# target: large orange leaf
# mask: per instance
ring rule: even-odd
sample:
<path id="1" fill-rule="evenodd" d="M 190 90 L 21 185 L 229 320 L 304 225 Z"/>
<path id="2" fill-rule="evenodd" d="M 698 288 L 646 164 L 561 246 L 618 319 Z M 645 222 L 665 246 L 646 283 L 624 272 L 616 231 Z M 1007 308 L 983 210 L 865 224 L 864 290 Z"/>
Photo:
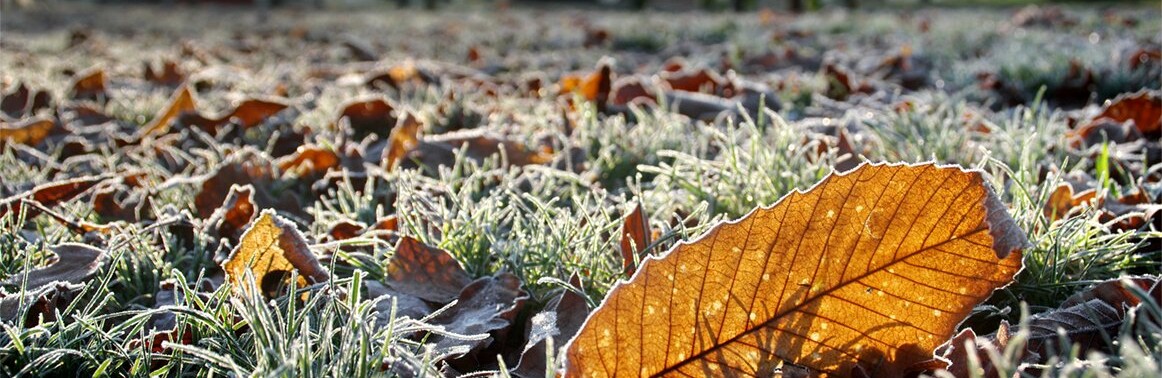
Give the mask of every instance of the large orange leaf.
<path id="1" fill-rule="evenodd" d="M 876 376 L 901 376 L 912 364 L 932 358 L 932 351 L 951 336 L 957 324 L 995 289 L 1006 284 L 1021 267 L 1020 251 L 1028 242 L 978 172 L 928 165 L 864 165 L 847 174 L 829 176 L 811 190 L 790 194 L 769 208 L 760 208 L 739 220 L 719 225 L 694 242 L 680 244 L 660 258 L 648 258 L 630 281 L 616 286 L 567 348 L 567 376 L 676 376 L 767 375 L 783 360 L 837 376 L 847 376 L 858 370 Z"/>

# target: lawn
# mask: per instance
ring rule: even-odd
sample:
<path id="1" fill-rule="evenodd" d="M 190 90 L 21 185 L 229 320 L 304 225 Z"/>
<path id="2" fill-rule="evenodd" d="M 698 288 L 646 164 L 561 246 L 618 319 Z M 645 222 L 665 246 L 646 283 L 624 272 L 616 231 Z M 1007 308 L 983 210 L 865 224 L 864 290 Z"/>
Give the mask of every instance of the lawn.
<path id="1" fill-rule="evenodd" d="M 613 301 L 684 252 L 705 247 L 708 258 L 749 249 L 756 231 L 722 246 L 707 238 L 783 209 L 868 171 L 928 167 L 964 179 L 1001 206 L 987 208 L 989 233 L 1016 237 L 1015 271 L 952 314 L 932 342 L 947 346 L 918 352 L 937 361 L 911 366 L 910 373 L 938 376 L 1157 376 L 1162 370 L 1162 143 L 1162 10 L 1154 5 L 823 11 L 798 15 L 766 10 L 746 13 L 638 12 L 517 5 L 502 10 L 474 2 L 432 12 L 375 5 L 344 9 L 276 8 L 262 21 L 251 8 L 72 4 L 3 9 L 0 35 L 0 376 L 535 376 L 579 374 L 580 352 L 566 351 L 574 334 L 602 325 L 643 327 L 659 321 L 647 290 L 632 302 L 646 316 L 604 324 L 587 316 L 618 307 Z M 757 357 L 739 375 L 885 375 L 910 344 L 889 344 L 874 364 L 813 360 L 809 342 L 746 348 Z M 830 338 L 824 316 L 845 327 L 874 315 L 823 313 L 793 318 L 813 325 L 797 328 L 775 314 L 766 321 L 796 340 Z M 641 354 L 628 361 L 645 376 L 676 369 L 686 354 L 648 355 L 644 336 Z M 861 307 L 944 304 L 918 294 L 935 281 L 913 281 L 905 297 L 857 304 Z M 893 206 L 926 208 L 920 194 L 943 190 L 935 185 L 904 192 Z M 728 375 L 704 352 L 700 375 Z M 913 223 L 958 221 L 921 210 Z M 678 277 L 702 282 L 703 295 L 709 273 L 696 268 Z M 857 344 L 833 349 L 862 361 L 866 355 Z M 950 270 L 969 260 L 967 249 L 941 265 Z M 797 245 L 815 238 L 807 215 Z M 695 316 L 720 304 L 698 301 L 689 309 Z M 823 243 L 815 253 L 859 254 Z M 875 236 L 872 215 L 857 219 Z M 783 287 L 795 286 L 793 262 Z M 812 294 L 815 280 L 798 284 Z"/>

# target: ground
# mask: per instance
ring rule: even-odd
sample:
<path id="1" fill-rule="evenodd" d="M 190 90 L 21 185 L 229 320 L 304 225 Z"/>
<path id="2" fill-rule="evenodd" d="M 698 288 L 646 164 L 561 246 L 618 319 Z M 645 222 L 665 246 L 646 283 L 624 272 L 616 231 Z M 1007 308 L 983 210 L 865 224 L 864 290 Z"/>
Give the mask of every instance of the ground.
<path id="1" fill-rule="evenodd" d="M 1015 283 L 997 292 L 961 325 L 982 334 L 1060 306 L 1069 297 L 1105 280 L 1158 273 L 1162 150 L 1159 145 L 1162 74 L 1162 13 L 1156 6 L 825 11 L 801 16 L 775 12 L 703 13 L 461 7 L 433 12 L 366 7 L 338 10 L 276 9 L 263 21 L 251 8 L 71 5 L 58 9 L 5 10 L 0 29 L 0 90 L 5 95 L 0 123 L 0 278 L 4 279 L 0 375 L 292 374 L 353 376 L 493 372 L 530 364 L 522 355 L 541 318 L 571 292 L 592 308 L 626 275 L 619 232 L 632 208 L 641 204 L 654 256 L 711 228 L 865 161 L 956 164 L 981 171 L 1031 243 Z M 264 209 L 273 209 L 284 236 L 302 238 L 304 255 L 315 255 L 328 272 L 308 286 L 258 280 L 265 292 L 237 295 L 222 268 L 247 240 Z M 1162 327 L 1126 320 L 1110 345 L 1077 351 L 1020 366 L 1022 356 L 996 356 L 998 369 L 1075 376 L 1148 373 L 1162 361 Z M 410 296 L 397 274 L 402 245 L 437 247 L 455 260 L 441 263 L 455 273 Z M 59 283 L 34 287 L 22 273 L 61 260 L 78 246 L 95 246 L 96 263 Z M 280 288 L 311 291 L 312 295 L 283 295 Z"/>

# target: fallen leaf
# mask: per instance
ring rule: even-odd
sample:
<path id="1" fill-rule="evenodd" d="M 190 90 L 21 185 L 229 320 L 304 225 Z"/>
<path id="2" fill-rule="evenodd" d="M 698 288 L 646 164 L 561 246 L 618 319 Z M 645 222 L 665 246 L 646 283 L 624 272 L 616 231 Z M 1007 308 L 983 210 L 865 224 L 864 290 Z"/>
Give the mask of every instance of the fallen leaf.
<path id="1" fill-rule="evenodd" d="M 627 277 L 632 275 L 636 270 L 638 261 L 642 260 L 646 256 L 645 249 L 650 243 L 650 236 L 648 218 L 645 216 L 642 204 L 639 201 L 632 212 L 625 217 L 620 233 L 620 251 L 623 261 L 623 271 Z"/>
<path id="2" fill-rule="evenodd" d="M 1106 118 L 1123 123 L 1132 119 L 1142 135 L 1155 135 L 1162 131 L 1162 95 L 1157 91 L 1143 90 L 1135 93 L 1128 93 L 1120 95 L 1105 106 L 1099 115 L 1095 117 L 1095 121 Z"/>
<path id="3" fill-rule="evenodd" d="M 47 207 L 52 207 L 62 202 L 70 200 L 109 178 L 108 176 L 93 176 L 73 179 L 39 185 L 28 191 L 0 200 L 0 217 L 9 213 L 18 214 L 23 210 L 26 214 L 26 219 L 32 219 L 41 212 L 34 207 L 23 208 L 23 200 L 33 200 Z"/>
<path id="4" fill-rule="evenodd" d="M 106 86 L 106 76 L 103 69 L 95 68 L 78 74 L 74 80 L 72 85 L 71 95 L 73 99 L 84 100 L 96 100 L 107 99 Z"/>
<path id="5" fill-rule="evenodd" d="M 148 124 L 144 126 L 139 135 L 144 136 L 156 136 L 168 132 L 170 125 L 176 118 L 184 112 L 196 112 L 196 102 L 188 85 L 182 85 L 177 89 L 168 102 L 153 118 Z"/>
<path id="6" fill-rule="evenodd" d="M 696 70 L 688 71 L 669 72 L 664 71 L 660 74 L 661 80 L 669 85 L 670 89 L 679 91 L 692 92 L 697 92 L 711 94 L 721 94 L 728 81 L 717 73 L 704 68 Z"/>
<path id="7" fill-rule="evenodd" d="M 35 146 L 45 140 L 56 128 L 56 123 L 53 119 L 45 117 L 38 117 L 23 120 L 11 125 L 6 122 L 0 121 L 0 147 L 7 143 L 14 143 Z"/>
<path id="8" fill-rule="evenodd" d="M 521 287 L 520 279 L 508 273 L 501 273 L 494 277 L 484 277 L 470 283 L 458 295 L 456 304 L 431 320 L 431 324 L 443 326 L 446 331 L 462 335 L 473 335 L 488 334 L 489 337 L 478 340 L 465 340 L 442 336 L 436 336 L 432 338 L 438 350 L 447 350 L 453 347 L 466 347 L 468 355 L 474 350 L 490 346 L 496 338 L 502 338 L 521 309 L 528 297 Z M 495 362 L 495 355 L 489 355 L 486 362 Z M 467 361 L 471 365 L 477 365 L 482 361 Z"/>
<path id="9" fill-rule="evenodd" d="M 152 65 L 148 63 L 144 63 L 144 76 L 146 80 L 155 84 L 173 87 L 180 85 L 185 79 L 185 75 L 181 73 L 176 62 L 168 60 L 162 61 L 162 69 L 158 71 L 154 71 Z"/>
<path id="10" fill-rule="evenodd" d="M 151 200 L 147 193 L 133 192 L 128 185 L 118 184 L 101 188 L 94 193 L 91 201 L 94 212 L 103 218 L 131 222 L 138 222 L 144 219 L 154 219 L 152 212 Z"/>
<path id="11" fill-rule="evenodd" d="M 278 216 L 271 210 L 267 209 L 255 220 L 242 236 L 239 244 L 221 265 L 236 293 L 249 296 L 261 292 L 267 299 L 281 295 L 292 270 L 298 272 L 297 286 L 301 288 L 311 284 L 326 282 L 331 275 L 319 262 L 310 250 L 304 237 L 292 223 Z M 246 272 L 252 272 L 254 281 L 249 283 L 245 278 Z"/>
<path id="12" fill-rule="evenodd" d="M 395 318 L 407 317 L 413 319 L 420 319 L 429 315 L 433 310 L 432 306 L 418 297 L 401 292 L 377 281 L 370 280 L 365 282 L 369 299 L 380 299 L 376 304 L 377 317 L 381 325 L 387 325 L 391 319 L 393 304 L 395 307 Z"/>
<path id="13" fill-rule="evenodd" d="M 450 166 L 454 165 L 457 151 L 464 147 L 464 155 L 468 158 L 478 162 L 502 152 L 506 163 L 513 166 L 522 166 L 534 164 L 544 164 L 552 161 L 552 154 L 543 150 L 534 150 L 516 141 L 508 140 L 503 137 L 474 131 L 463 133 L 447 134 L 428 139 L 418 141 L 414 147 L 406 152 L 399 162 L 399 167 L 408 168 Z"/>
<path id="14" fill-rule="evenodd" d="M 560 345 L 573 337 L 581 327 L 590 311 L 589 305 L 584 296 L 572 290 L 567 289 L 549 301 L 541 312 L 530 318 L 526 331 L 527 342 L 521 354 L 521 358 L 512 372 L 515 376 L 530 378 L 547 376 L 547 351 L 549 339 L 553 339 L 558 351 Z M 580 290 L 580 277 L 574 273 L 569 282 L 576 290 Z"/>
<path id="15" fill-rule="evenodd" d="M 651 89 L 646 86 L 645 79 L 635 76 L 620 78 L 612 84 L 610 104 L 622 106 L 635 102 L 656 103 L 656 97 Z"/>
<path id="16" fill-rule="evenodd" d="M 381 139 L 388 137 L 391 133 L 392 129 L 397 123 L 397 118 L 393 115 L 394 107 L 383 98 L 368 100 L 359 100 L 350 102 L 343 106 L 336 124 L 340 124 L 341 118 L 347 118 L 351 128 L 355 131 L 355 139 L 360 140 L 372 134 L 379 135 Z"/>
<path id="17" fill-rule="evenodd" d="M 606 102 L 612 86 L 611 67 L 608 61 L 604 60 L 598 64 L 596 71 L 584 77 L 573 75 L 567 75 L 561 79 L 559 85 L 560 89 L 560 93 L 565 94 L 577 93 L 583 98 L 596 104 L 599 111 L 603 111 Z"/>
<path id="18" fill-rule="evenodd" d="M 384 149 L 383 160 L 383 166 L 387 171 L 391 171 L 397 167 L 408 152 L 415 148 L 420 143 L 419 138 L 419 134 L 421 126 L 414 116 L 408 114 L 398 122 L 400 123 L 391 131 L 388 140 L 388 146 Z"/>
<path id="19" fill-rule="evenodd" d="M 204 116 L 192 111 L 181 118 L 184 123 L 197 126 L 206 131 L 213 134 L 227 124 L 232 122 L 240 126 L 242 130 L 249 129 L 259 125 L 268 118 L 286 109 L 289 105 L 273 99 L 248 99 L 238 104 L 233 110 L 218 116 Z"/>
<path id="20" fill-rule="evenodd" d="M 20 83 L 11 93 L 5 93 L 0 101 L 0 110 L 9 115 L 14 117 L 18 117 L 26 114 L 26 110 L 30 97 L 30 91 L 24 83 Z"/>
<path id="21" fill-rule="evenodd" d="M 400 292 L 434 303 L 447 303 L 456 298 L 464 287 L 473 280 L 450 253 L 441 249 L 430 247 L 411 237 L 401 237 L 396 247 L 395 252 L 387 268 L 386 283 Z"/>
<path id="22" fill-rule="evenodd" d="M 196 214 L 206 220 L 225 200 L 230 188 L 234 185 L 252 185 L 255 189 L 253 199 L 256 206 L 260 208 L 275 208 L 299 216 L 305 214 L 296 194 L 285 191 L 276 194 L 271 190 L 277 182 L 275 176 L 275 168 L 265 156 L 254 151 L 246 151 L 232 154 L 236 157 L 231 161 L 221 166 L 201 184 L 201 189 L 194 199 Z"/>
<path id="23" fill-rule="evenodd" d="M 20 293 L 0 298 L 0 321 L 8 322 L 17 320 L 19 313 L 24 309 L 28 310 L 24 322 L 25 328 L 32 328 L 44 322 L 57 321 L 56 314 L 65 311 L 73 301 L 84 286 L 79 284 L 72 284 L 64 282 L 56 282 L 51 285 L 32 290 L 25 291 L 22 299 Z"/>
<path id="24" fill-rule="evenodd" d="M 299 176 L 313 175 L 319 173 L 324 173 L 328 170 L 339 166 L 341 161 L 339 156 L 333 151 L 316 145 L 310 145 L 306 146 L 300 146 L 296 152 L 292 155 L 286 156 L 275 161 L 275 163 L 281 171 Z"/>
<path id="25" fill-rule="evenodd" d="M 757 209 L 740 220 L 719 225 L 695 241 L 678 245 L 660 258 L 648 258 L 630 281 L 616 286 L 567 347 L 566 376 L 709 374 L 762 375 L 785 361 L 839 377 L 863 370 L 874 376 L 901 376 L 915 363 L 932 359 L 932 350 L 951 337 L 956 325 L 997 288 L 1006 285 L 1021 268 L 1021 251 L 1029 242 L 977 171 L 933 165 L 864 165 L 849 173 L 829 176 L 810 190 L 790 194 L 771 207 Z"/>
<path id="26" fill-rule="evenodd" d="M 220 238 L 227 238 L 233 241 L 239 240 L 246 226 L 256 216 L 256 210 L 254 202 L 254 185 L 247 184 L 245 185 L 231 185 L 228 194 L 219 208 L 207 220 L 206 224 L 212 234 Z"/>
<path id="27" fill-rule="evenodd" d="M 1129 312 L 1136 311 L 1142 300 L 1127 288 L 1135 286 L 1158 302 L 1162 302 L 1162 287 L 1156 277 L 1129 277 L 1122 279 L 1108 280 L 1066 299 L 1059 308 L 1031 316 L 1028 323 L 1028 333 L 1022 340 L 1018 357 L 1023 362 L 1031 364 L 1045 364 L 1047 359 L 1059 353 L 1069 353 L 1070 349 L 1076 348 L 1078 355 L 1088 355 L 1090 351 L 1111 352 L 1110 343 L 1114 341 Z M 1000 377 L 986 350 L 990 348 L 1002 351 L 1007 347 L 1015 331 L 1005 321 L 997 332 L 979 337 L 968 328 L 941 347 L 941 356 L 951 363 L 946 369 L 955 376 L 965 378 L 975 376 Z M 968 353 L 976 353 L 981 365 L 977 375 L 971 374 Z M 1068 347 L 1061 343 L 1068 339 Z"/>
<path id="28" fill-rule="evenodd" d="M 105 251 L 88 245 L 72 243 L 65 243 L 49 248 L 57 256 L 46 266 L 32 270 L 24 274 L 18 274 L 8 278 L 3 284 L 26 288 L 30 292 L 54 282 L 65 282 L 73 284 L 79 284 L 84 283 L 90 279 L 104 263 Z"/>

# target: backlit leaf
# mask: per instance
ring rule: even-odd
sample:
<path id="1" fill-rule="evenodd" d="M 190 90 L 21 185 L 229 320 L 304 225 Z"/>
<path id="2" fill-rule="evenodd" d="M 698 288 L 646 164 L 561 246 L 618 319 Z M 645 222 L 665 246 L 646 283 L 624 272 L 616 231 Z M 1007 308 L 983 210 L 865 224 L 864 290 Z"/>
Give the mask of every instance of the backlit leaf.
<path id="1" fill-rule="evenodd" d="M 958 323 L 997 288 L 1007 284 L 1022 266 L 1020 251 L 1028 242 L 978 172 L 928 164 L 920 165 L 864 165 L 849 173 L 830 176 L 808 191 L 791 193 L 769 208 L 758 208 L 742 219 L 717 226 L 694 242 L 680 244 L 661 258 L 648 258 L 630 281 L 616 286 L 567 348 L 566 376 L 764 375 L 785 361 L 837 376 L 847 376 L 858 370 L 876 376 L 901 376 L 915 363 L 931 359 L 934 348 L 950 338 Z"/>
<path id="2" fill-rule="evenodd" d="M 242 236 L 239 245 L 221 265 L 236 292 L 247 295 L 254 293 L 258 289 L 268 297 L 276 296 L 292 270 L 298 271 L 297 286 L 301 287 L 327 281 L 330 275 L 310 250 L 305 239 L 292 223 L 276 215 L 273 211 L 268 209 L 263 211 Z M 245 277 L 247 271 L 253 271 L 254 282 L 248 282 Z"/>
<path id="3" fill-rule="evenodd" d="M 6 122 L 0 121 L 0 147 L 7 143 L 15 143 L 35 146 L 45 139 L 56 128 L 56 124 L 51 118 L 41 117 L 24 120 L 11 125 Z"/>
<path id="4" fill-rule="evenodd" d="M 631 276 L 636 269 L 637 263 L 644 255 L 645 248 L 650 244 L 650 236 L 648 224 L 648 220 L 644 214 L 643 208 L 640 202 L 635 206 L 633 211 L 625 218 L 621 231 L 620 238 L 620 251 L 623 261 L 623 270 L 627 276 Z"/>
<path id="5" fill-rule="evenodd" d="M 196 111 L 196 103 L 188 85 L 181 85 L 175 92 L 167 103 L 142 130 L 142 135 L 155 135 L 164 134 L 170 128 L 170 123 L 183 113 Z"/>

